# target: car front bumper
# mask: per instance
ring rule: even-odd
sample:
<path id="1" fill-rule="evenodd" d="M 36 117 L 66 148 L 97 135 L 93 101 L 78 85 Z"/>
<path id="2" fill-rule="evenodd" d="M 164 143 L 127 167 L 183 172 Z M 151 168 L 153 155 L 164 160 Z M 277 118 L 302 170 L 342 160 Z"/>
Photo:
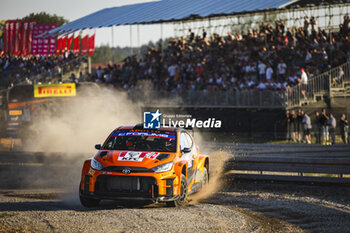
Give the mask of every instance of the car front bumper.
<path id="1" fill-rule="evenodd" d="M 83 175 L 80 190 L 80 195 L 86 197 L 99 199 L 122 200 L 146 200 L 156 202 L 172 201 L 177 199 L 179 196 L 179 181 L 174 172 L 160 173 L 133 173 L 128 175 L 112 172 L 104 172 L 93 170 L 90 168 L 88 173 Z"/>

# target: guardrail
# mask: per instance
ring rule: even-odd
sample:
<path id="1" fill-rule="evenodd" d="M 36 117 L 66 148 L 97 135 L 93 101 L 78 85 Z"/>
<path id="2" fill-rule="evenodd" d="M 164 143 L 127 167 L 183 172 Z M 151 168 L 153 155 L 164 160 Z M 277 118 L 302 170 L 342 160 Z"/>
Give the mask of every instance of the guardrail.
<path id="1" fill-rule="evenodd" d="M 287 106 L 290 107 L 300 106 L 302 102 L 307 100 L 316 101 L 317 98 L 321 98 L 324 96 L 332 97 L 331 96 L 332 89 L 344 89 L 346 83 L 350 83 L 350 61 L 344 64 L 334 68 L 313 78 L 309 80 L 307 86 L 302 88 L 302 85 L 298 85 L 293 87 L 288 91 L 287 100 Z M 303 88 L 305 88 L 305 97 L 302 92 Z"/>
<path id="2" fill-rule="evenodd" d="M 294 156 L 258 156 L 236 156 L 228 161 L 226 164 L 226 169 L 230 175 L 237 179 L 261 180 L 276 181 L 303 182 L 332 183 L 350 184 L 350 156 L 333 158 L 332 156 L 314 156 L 316 157 L 308 156 L 304 157 Z M 348 154 L 350 148 L 345 152 Z"/>
<path id="3" fill-rule="evenodd" d="M 189 90 L 185 91 L 175 91 L 171 92 L 167 91 L 145 91 L 135 90 L 130 92 L 129 93 L 129 97 L 135 101 L 142 101 L 150 106 L 154 105 L 157 106 L 162 105 L 169 106 L 173 106 L 177 104 L 181 106 L 194 106 L 198 107 L 203 106 L 216 106 L 239 107 L 243 108 L 246 107 L 269 108 L 281 108 L 285 105 L 286 97 L 282 91 L 258 90 L 227 91 L 211 91 L 207 90 L 201 91 L 193 91 Z"/>

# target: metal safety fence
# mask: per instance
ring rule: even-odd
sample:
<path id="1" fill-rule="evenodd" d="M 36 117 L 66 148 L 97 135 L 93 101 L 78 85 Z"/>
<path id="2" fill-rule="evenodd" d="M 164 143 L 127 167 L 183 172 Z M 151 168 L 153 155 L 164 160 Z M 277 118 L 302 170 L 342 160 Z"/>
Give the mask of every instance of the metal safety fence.
<path id="1" fill-rule="evenodd" d="M 303 85 L 299 84 L 284 91 L 262 90 L 249 90 L 231 91 L 209 90 L 191 90 L 157 91 L 133 90 L 129 92 L 130 98 L 135 101 L 141 101 L 151 106 L 170 106 L 174 105 L 199 107 L 208 106 L 233 107 L 268 108 L 274 108 L 295 107 L 300 106 L 304 103 L 309 102 L 315 102 L 326 97 L 341 96 L 350 95 L 350 61 L 340 66 L 336 67 L 309 80 L 307 85 Z"/>
<path id="2" fill-rule="evenodd" d="M 343 95 L 346 95 L 345 91 L 348 85 L 350 89 L 350 61 L 344 64 L 334 68 L 313 78 L 309 79 L 307 85 L 298 85 L 288 89 L 288 92 L 286 105 L 289 107 L 301 106 L 304 102 L 315 101 L 324 97 L 325 96 L 329 97 L 334 96 L 331 94 L 337 92 Z"/>
<path id="3" fill-rule="evenodd" d="M 332 155 L 327 155 L 326 153 L 331 154 L 322 146 L 317 146 L 309 147 L 303 151 L 285 152 L 270 153 L 263 152 L 259 154 L 247 155 L 236 155 L 225 163 L 225 169 L 229 177 L 233 176 L 234 179 L 261 180 L 291 182 L 308 182 L 327 183 L 350 184 L 350 158 L 348 155 L 350 147 L 341 145 L 337 147 L 331 147 Z"/>
<path id="4" fill-rule="evenodd" d="M 166 106 L 176 106 L 174 105 L 199 107 L 204 106 L 218 106 L 237 107 L 276 108 L 280 108 L 285 105 L 286 97 L 285 92 L 280 91 L 260 90 L 223 91 L 209 91 L 205 90 L 201 91 L 154 91 L 142 92 L 133 90 L 135 91 L 128 92 L 130 97 L 133 101 L 141 101 L 151 106 L 157 106 L 161 105 Z"/>

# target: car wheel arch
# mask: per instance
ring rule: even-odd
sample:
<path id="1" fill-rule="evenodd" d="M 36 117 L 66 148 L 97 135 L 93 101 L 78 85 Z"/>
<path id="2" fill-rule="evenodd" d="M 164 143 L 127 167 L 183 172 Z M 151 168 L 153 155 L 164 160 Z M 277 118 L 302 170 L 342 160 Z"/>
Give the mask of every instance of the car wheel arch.
<path id="1" fill-rule="evenodd" d="M 207 170 L 208 176 L 208 180 L 209 178 L 209 158 L 208 157 L 205 159 L 204 166 Z"/>
<path id="2" fill-rule="evenodd" d="M 181 170 L 181 174 L 183 174 L 187 179 L 187 167 L 188 166 L 184 165 Z"/>

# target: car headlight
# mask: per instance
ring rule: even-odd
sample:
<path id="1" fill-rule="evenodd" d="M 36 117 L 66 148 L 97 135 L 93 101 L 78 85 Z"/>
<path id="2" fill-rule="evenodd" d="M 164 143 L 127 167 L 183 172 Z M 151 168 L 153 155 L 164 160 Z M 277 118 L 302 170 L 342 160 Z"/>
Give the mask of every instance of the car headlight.
<path id="1" fill-rule="evenodd" d="M 104 168 L 104 166 L 99 162 L 95 159 L 93 158 L 91 161 L 91 168 L 95 169 L 96 170 L 100 170 Z"/>
<path id="2" fill-rule="evenodd" d="M 171 170 L 172 166 L 173 166 L 173 162 L 168 163 L 164 164 L 163 164 L 156 167 L 152 168 L 153 171 L 158 173 L 161 172 L 165 172 Z"/>

